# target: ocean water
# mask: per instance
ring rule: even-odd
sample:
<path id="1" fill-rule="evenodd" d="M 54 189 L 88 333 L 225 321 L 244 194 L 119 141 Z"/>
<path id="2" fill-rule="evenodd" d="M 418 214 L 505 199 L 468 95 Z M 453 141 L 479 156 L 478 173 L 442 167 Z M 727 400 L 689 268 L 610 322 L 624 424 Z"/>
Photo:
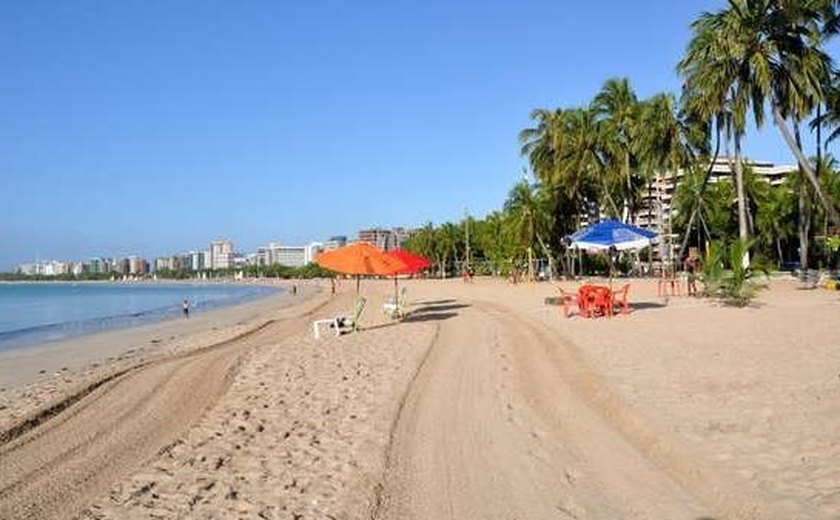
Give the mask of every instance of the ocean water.
<path id="1" fill-rule="evenodd" d="M 58 283 L 2 283 L 0 287 L 0 351 L 117 328 L 128 327 L 181 316 L 183 299 L 190 301 L 190 315 L 211 309 L 234 304 L 275 293 L 278 289 L 268 287 L 213 284 L 203 285 L 180 284 Z"/>

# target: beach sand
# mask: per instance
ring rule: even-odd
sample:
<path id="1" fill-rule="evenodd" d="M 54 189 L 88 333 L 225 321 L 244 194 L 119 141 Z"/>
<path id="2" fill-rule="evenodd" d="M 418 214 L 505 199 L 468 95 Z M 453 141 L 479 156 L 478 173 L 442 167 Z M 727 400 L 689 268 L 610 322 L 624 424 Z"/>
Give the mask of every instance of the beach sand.
<path id="1" fill-rule="evenodd" d="M 217 317 L 171 338 L 159 332 L 130 341 L 114 339 L 97 368 L 90 359 L 62 373 L 58 364 L 27 384 L 9 384 L 0 394 L 0 431 L 112 374 L 119 374 L 82 395 L 65 409 L 7 435 L 0 445 L 0 518 L 258 518 L 299 519 L 672 518 L 837 519 L 840 512 L 840 354 L 835 329 L 840 310 L 840 293 L 801 289 L 794 281 L 773 281 L 754 307 L 735 310 L 701 298 L 658 298 L 654 282 L 632 281 L 633 314 L 609 319 L 566 318 L 544 299 L 556 295 L 555 283 L 511 285 L 503 281 L 476 279 L 475 283 L 429 280 L 400 282 L 408 287 L 409 316 L 395 323 L 378 311 L 394 287 L 390 281 L 362 281 L 362 292 L 368 299 L 361 332 L 313 340 L 310 321 L 352 309 L 353 283 L 344 283 L 334 298 L 326 287 L 281 307 L 256 309 L 229 322 Z M 31 374 L 40 358 L 22 370 Z"/>

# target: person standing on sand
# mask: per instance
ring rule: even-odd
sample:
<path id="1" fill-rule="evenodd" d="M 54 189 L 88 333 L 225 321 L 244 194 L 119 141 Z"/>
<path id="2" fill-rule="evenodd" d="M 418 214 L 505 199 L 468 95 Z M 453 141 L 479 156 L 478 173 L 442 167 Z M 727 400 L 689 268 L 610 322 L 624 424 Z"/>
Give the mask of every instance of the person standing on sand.
<path id="1" fill-rule="evenodd" d="M 695 257 L 690 256 L 686 259 L 684 267 L 687 274 L 687 288 L 688 296 L 697 296 L 698 293 L 696 283 L 697 275 L 697 271 L 699 267 L 699 259 Z"/>
<path id="2" fill-rule="evenodd" d="M 185 319 L 189 319 L 189 303 L 187 299 L 184 299 L 182 304 L 183 314 Z"/>

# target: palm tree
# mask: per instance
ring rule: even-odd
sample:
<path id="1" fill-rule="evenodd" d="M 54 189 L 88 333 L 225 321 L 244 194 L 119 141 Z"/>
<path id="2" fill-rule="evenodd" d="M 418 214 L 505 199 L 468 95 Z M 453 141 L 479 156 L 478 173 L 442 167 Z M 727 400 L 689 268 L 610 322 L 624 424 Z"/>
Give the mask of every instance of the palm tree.
<path id="1" fill-rule="evenodd" d="M 732 206 L 732 202 L 734 198 L 734 189 L 731 183 L 708 183 L 708 176 L 698 166 L 686 172 L 677 187 L 673 201 L 673 205 L 675 212 L 675 228 L 684 230 L 684 235 L 682 251 L 684 251 L 690 238 L 692 224 L 696 225 L 697 231 L 697 243 L 698 247 L 702 245 L 701 234 L 708 240 L 730 238 L 730 232 L 735 235 L 737 227 Z"/>
<path id="2" fill-rule="evenodd" d="M 483 252 L 484 257 L 492 263 L 496 272 L 501 274 L 505 271 L 504 267 L 515 252 L 509 220 L 503 212 L 495 211 L 487 215 L 484 220 L 477 221 L 474 235 L 476 248 Z"/>
<path id="3" fill-rule="evenodd" d="M 741 141 L 745 133 L 746 123 L 746 114 L 752 100 L 751 93 L 750 76 L 744 77 L 743 65 L 740 59 L 740 42 L 737 32 L 737 27 L 733 28 L 728 11 L 724 10 L 714 13 L 703 13 L 692 25 L 693 36 L 689 44 L 686 54 L 677 67 L 684 80 L 683 92 L 686 105 L 695 113 L 702 117 L 714 117 L 723 122 L 727 140 L 731 138 L 734 146 L 734 162 L 733 166 L 738 206 L 738 226 L 740 239 L 748 239 L 748 230 L 741 150 Z"/>
<path id="4" fill-rule="evenodd" d="M 820 26 L 824 16 L 825 0 L 801 0 L 797 1 L 769 0 L 729 0 L 729 7 L 714 15 L 716 32 L 730 40 L 731 57 L 738 65 L 738 73 L 733 84 L 745 95 L 745 108 L 751 108 L 757 127 L 763 126 L 765 103 L 769 102 L 774 121 L 786 143 L 796 158 L 817 198 L 834 223 L 840 225 L 840 217 L 833 203 L 825 197 L 814 167 L 805 156 L 795 135 L 801 122 L 825 96 L 824 87 L 830 78 L 833 67 L 831 58 L 821 48 L 825 38 Z M 791 122 L 793 130 L 787 125 Z"/>
<path id="5" fill-rule="evenodd" d="M 708 155 L 708 133 L 707 126 L 704 122 L 687 117 L 677 112 L 676 102 L 673 94 L 656 94 L 640 104 L 638 135 L 636 141 L 635 154 L 646 172 L 649 186 L 654 179 L 658 180 L 669 173 L 676 178 L 678 170 L 686 170 L 692 167 L 698 157 Z M 649 208 L 653 205 L 649 200 Z M 664 230 L 660 223 L 660 231 Z"/>
<path id="6" fill-rule="evenodd" d="M 774 248 L 780 264 L 785 262 L 782 244 L 785 240 L 795 235 L 796 231 L 796 203 L 794 193 L 789 184 L 769 187 L 765 198 L 757 209 L 756 222 L 758 231 L 757 236 L 760 242 L 769 247 Z"/>
<path id="7" fill-rule="evenodd" d="M 534 280 L 533 265 L 533 246 L 538 243 L 551 262 L 551 254 L 542 237 L 548 224 L 548 216 L 545 197 L 537 185 L 531 184 L 524 178 L 512 188 L 504 205 L 504 209 L 510 216 L 520 242 L 526 249 L 528 265 L 528 276 L 530 280 Z"/>
<path id="8" fill-rule="evenodd" d="M 611 196 L 608 180 L 605 174 L 605 166 L 602 156 L 602 142 L 601 127 L 597 121 L 595 111 L 579 108 L 575 109 L 550 111 L 541 108 L 532 112 L 531 119 L 537 122 L 535 127 L 526 129 L 520 132 L 519 139 L 522 144 L 521 153 L 528 157 L 531 168 L 536 178 L 542 185 L 553 188 L 563 193 L 564 197 L 578 207 L 578 213 L 585 212 L 586 202 L 598 198 L 598 190 L 595 185 L 601 184 L 601 194 L 613 211 L 617 214 L 618 210 Z"/>
<path id="9" fill-rule="evenodd" d="M 605 156 L 609 159 L 609 171 L 624 183 L 624 207 L 622 219 L 627 222 L 635 212 L 635 194 L 633 174 L 634 160 L 633 153 L 634 139 L 638 126 L 639 104 L 638 99 L 627 78 L 613 78 L 606 81 L 601 90 L 593 100 L 592 107 L 602 123 L 602 131 Z"/>

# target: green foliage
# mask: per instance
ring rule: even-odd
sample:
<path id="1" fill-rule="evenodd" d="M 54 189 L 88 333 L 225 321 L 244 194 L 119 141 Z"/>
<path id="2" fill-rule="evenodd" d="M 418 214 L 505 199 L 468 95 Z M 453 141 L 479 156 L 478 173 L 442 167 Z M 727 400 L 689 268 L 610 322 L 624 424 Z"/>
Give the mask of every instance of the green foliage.
<path id="1" fill-rule="evenodd" d="M 703 265 L 703 280 L 706 295 L 718 298 L 730 305 L 741 307 L 748 306 L 766 285 L 758 283 L 756 279 L 759 272 L 766 274 L 766 269 L 757 265 L 752 261 L 747 260 L 750 248 L 755 244 L 754 240 L 743 240 L 739 239 L 734 241 L 727 247 L 719 242 L 712 242 Z"/>

